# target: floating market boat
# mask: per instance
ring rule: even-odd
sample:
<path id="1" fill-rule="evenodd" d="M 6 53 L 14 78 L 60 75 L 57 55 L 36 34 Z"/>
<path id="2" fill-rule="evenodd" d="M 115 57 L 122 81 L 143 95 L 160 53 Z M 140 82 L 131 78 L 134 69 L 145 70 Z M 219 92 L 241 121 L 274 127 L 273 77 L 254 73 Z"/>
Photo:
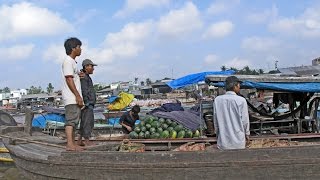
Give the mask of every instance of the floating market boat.
<path id="1" fill-rule="evenodd" d="M 0 132 L 4 143 L 15 163 L 18 169 L 22 172 L 25 177 L 32 179 L 89 179 L 131 179 L 226 179 L 272 179 L 316 179 L 320 178 L 320 145 L 316 144 L 310 145 L 248 149 L 223 151 L 216 150 L 211 146 L 207 147 L 206 150 L 189 152 L 173 151 L 177 147 L 185 143 L 192 142 L 198 143 L 215 144 L 215 138 L 193 139 L 177 139 L 173 140 L 163 139 L 151 140 L 153 139 L 139 140 L 135 140 L 131 142 L 142 146 L 138 148 L 144 147 L 142 151 L 136 152 L 120 151 L 124 141 L 117 140 L 99 141 L 98 145 L 90 147 L 86 150 L 81 152 L 71 152 L 65 151 L 65 141 L 56 137 L 44 135 L 39 132 L 35 132 L 30 136 L 24 132 L 24 127 L 2 127 Z M 309 139 L 320 138 L 320 135 L 314 135 L 305 136 L 269 137 L 276 139 L 288 139 L 292 141 L 296 139 Z"/>

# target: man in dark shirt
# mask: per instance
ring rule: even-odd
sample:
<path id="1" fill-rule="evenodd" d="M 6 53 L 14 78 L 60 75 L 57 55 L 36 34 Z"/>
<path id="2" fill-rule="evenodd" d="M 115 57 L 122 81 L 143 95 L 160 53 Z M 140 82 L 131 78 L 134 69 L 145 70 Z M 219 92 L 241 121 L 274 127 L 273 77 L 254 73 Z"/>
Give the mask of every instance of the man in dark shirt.
<path id="1" fill-rule="evenodd" d="M 94 126 L 94 115 L 93 111 L 96 101 L 96 95 L 93 84 L 90 74 L 93 74 L 94 68 L 94 66 L 98 66 L 91 61 L 92 60 L 86 59 L 82 62 L 83 69 L 82 70 L 85 74 L 83 78 L 79 79 L 81 80 L 81 84 L 83 100 L 85 105 L 81 113 L 80 134 L 79 140 L 78 143 L 80 145 L 85 145 L 87 146 L 92 144 L 89 140 L 92 131 Z M 82 136 L 85 140 L 83 143 L 82 138 Z"/>
<path id="2" fill-rule="evenodd" d="M 127 112 L 126 112 L 122 115 L 120 119 L 120 123 L 122 126 L 122 128 L 123 132 L 127 134 L 130 133 L 133 129 L 135 125 L 136 120 L 139 120 L 139 115 L 138 115 L 140 111 L 140 107 L 138 105 L 134 105 L 131 110 Z"/>

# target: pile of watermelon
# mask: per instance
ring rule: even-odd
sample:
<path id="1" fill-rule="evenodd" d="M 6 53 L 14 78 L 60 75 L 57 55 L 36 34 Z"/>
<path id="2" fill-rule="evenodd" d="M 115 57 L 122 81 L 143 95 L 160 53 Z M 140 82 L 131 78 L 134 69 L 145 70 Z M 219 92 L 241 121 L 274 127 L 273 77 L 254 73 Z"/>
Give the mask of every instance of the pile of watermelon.
<path id="1" fill-rule="evenodd" d="M 157 117 L 151 116 L 147 116 L 137 125 L 136 125 L 132 132 L 129 133 L 129 137 L 132 139 L 165 139 L 186 138 L 196 138 L 200 136 L 200 134 L 199 130 L 197 130 L 193 132 L 182 125 L 177 123 L 170 119 L 159 118 Z"/>

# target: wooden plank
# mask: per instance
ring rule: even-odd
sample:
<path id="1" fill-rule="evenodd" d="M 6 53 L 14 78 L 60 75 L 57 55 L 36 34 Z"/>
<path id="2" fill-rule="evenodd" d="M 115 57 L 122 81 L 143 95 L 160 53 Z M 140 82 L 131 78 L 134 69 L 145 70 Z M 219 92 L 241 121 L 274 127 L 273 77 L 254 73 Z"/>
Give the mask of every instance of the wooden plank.
<path id="1" fill-rule="evenodd" d="M 262 82 L 277 83 L 299 83 L 316 82 L 320 82 L 320 77 L 304 76 L 306 77 L 293 77 L 269 75 L 234 75 L 237 77 L 242 81 Z M 228 76 L 226 75 L 210 75 L 206 76 L 206 81 L 213 82 L 224 82 L 225 80 Z"/>

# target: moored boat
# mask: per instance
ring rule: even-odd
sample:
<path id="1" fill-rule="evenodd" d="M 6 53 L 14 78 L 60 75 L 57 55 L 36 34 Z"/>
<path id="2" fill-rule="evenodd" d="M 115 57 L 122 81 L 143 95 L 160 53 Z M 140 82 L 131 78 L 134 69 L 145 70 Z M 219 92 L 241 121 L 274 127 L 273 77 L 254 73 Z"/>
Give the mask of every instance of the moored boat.
<path id="1" fill-rule="evenodd" d="M 2 128 L 3 140 L 5 145 L 9 151 L 16 165 L 21 171 L 25 177 L 32 179 L 86 179 L 90 176 L 90 179 L 197 179 L 240 179 L 316 179 L 320 178 L 320 145 L 310 145 L 287 147 L 277 147 L 222 151 L 213 149 L 210 145 L 205 151 L 184 152 L 172 151 L 175 147 L 175 141 L 180 143 L 191 142 L 187 139 L 183 140 L 155 140 L 150 145 L 151 140 L 137 140 L 137 142 L 143 143 L 147 146 L 157 147 L 156 150 L 141 152 L 119 152 L 118 148 L 122 141 L 105 141 L 82 152 L 67 152 L 64 148 L 65 141 L 51 136 L 46 136 L 36 133 L 32 136 L 26 135 L 21 127 L 11 127 L 9 128 Z M 191 139 L 191 141 L 205 142 L 214 144 L 215 140 L 206 138 L 207 139 Z M 289 135 L 286 139 L 291 139 Z M 166 146 L 166 151 L 162 148 Z M 293 139 L 299 136 L 291 137 Z"/>

